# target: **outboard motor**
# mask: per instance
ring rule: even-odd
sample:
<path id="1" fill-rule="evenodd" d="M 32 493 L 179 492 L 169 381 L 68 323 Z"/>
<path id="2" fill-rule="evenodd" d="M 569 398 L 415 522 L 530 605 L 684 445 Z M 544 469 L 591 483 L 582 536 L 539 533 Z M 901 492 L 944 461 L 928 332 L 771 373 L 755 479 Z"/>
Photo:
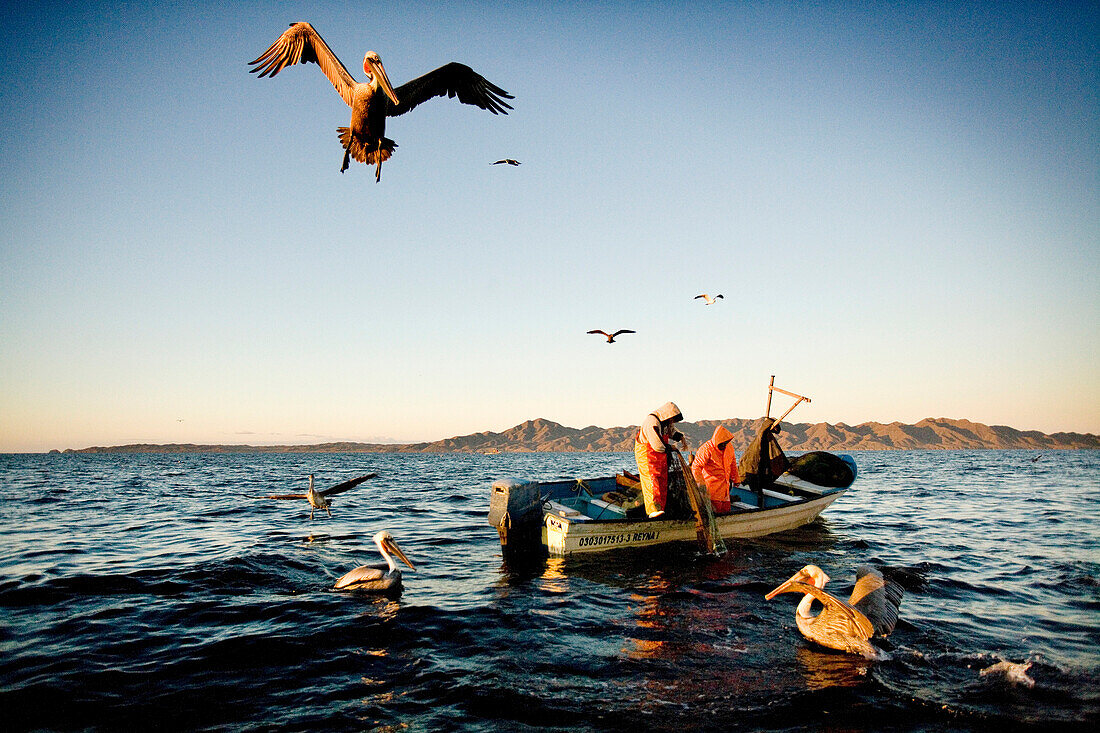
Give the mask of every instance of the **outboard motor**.
<path id="1" fill-rule="evenodd" d="M 539 491 L 539 485 L 534 482 L 526 482 L 513 478 L 496 480 L 493 484 L 488 518 L 488 522 L 498 530 L 503 553 L 507 555 L 540 553 L 544 548 L 542 539 L 543 521 L 542 502 Z"/>

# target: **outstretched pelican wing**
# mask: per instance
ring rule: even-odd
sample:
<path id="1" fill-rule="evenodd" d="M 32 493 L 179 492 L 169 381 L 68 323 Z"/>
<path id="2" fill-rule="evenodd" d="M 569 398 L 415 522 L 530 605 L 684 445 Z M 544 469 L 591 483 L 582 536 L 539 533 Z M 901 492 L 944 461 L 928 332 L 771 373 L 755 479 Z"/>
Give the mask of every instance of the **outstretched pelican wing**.
<path id="1" fill-rule="evenodd" d="M 903 593 L 902 585 L 891 579 L 886 579 L 880 571 L 868 566 L 861 566 L 857 571 L 857 580 L 849 601 L 851 606 L 865 615 L 872 625 L 876 635 L 885 636 L 892 632 L 897 622 L 900 604 Z"/>
<path id="2" fill-rule="evenodd" d="M 457 97 L 461 103 L 473 105 L 488 110 L 494 114 L 502 113 L 507 115 L 507 110 L 513 108 L 504 100 L 514 98 L 504 90 L 493 84 L 464 64 L 451 62 L 394 89 L 400 104 L 388 106 L 387 116 L 396 116 L 406 113 L 428 99 L 440 96 Z"/>
<path id="3" fill-rule="evenodd" d="M 354 488 L 366 480 L 376 477 L 377 473 L 370 473 L 333 486 L 318 492 L 324 496 L 330 496 L 341 493 Z"/>
<path id="4" fill-rule="evenodd" d="M 258 72 L 260 77 L 274 76 L 287 66 L 299 63 L 317 63 L 325 75 L 348 106 L 352 105 L 355 80 L 317 32 L 308 22 L 298 22 L 291 25 L 263 54 L 248 64 L 256 66 L 250 72 Z"/>
<path id="5" fill-rule="evenodd" d="M 286 500 L 293 499 L 304 499 L 308 498 L 306 494 L 291 494 L 289 495 L 271 495 L 261 498 L 272 499 Z"/>

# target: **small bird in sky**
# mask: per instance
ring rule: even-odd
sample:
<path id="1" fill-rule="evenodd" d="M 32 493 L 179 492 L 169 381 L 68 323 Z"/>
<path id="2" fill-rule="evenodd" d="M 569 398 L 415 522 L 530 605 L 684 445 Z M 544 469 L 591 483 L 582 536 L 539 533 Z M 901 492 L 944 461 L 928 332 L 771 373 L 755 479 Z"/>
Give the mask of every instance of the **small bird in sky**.
<path id="1" fill-rule="evenodd" d="M 517 166 L 521 165 L 520 161 L 513 159 L 508 158 L 495 161 L 492 165 L 506 164 L 512 166 Z"/>
<path id="2" fill-rule="evenodd" d="M 706 305 L 710 305 L 715 303 L 719 299 L 723 299 L 724 297 L 721 293 L 713 297 L 706 293 L 695 296 L 696 297 L 692 299 L 704 299 Z"/>
<path id="3" fill-rule="evenodd" d="M 599 334 L 605 336 L 607 340 L 607 343 L 614 343 L 616 337 L 622 334 L 632 333 L 636 333 L 634 330 L 622 329 L 610 334 L 602 330 L 591 330 L 586 333 L 591 334 Z"/>
<path id="4" fill-rule="evenodd" d="M 324 508 L 331 518 L 330 504 L 328 497 L 350 490 L 366 480 L 376 477 L 376 473 L 370 473 L 319 491 L 314 488 L 314 474 L 309 474 L 309 484 L 307 492 L 303 494 L 270 495 L 262 498 L 281 500 L 306 499 L 311 506 L 310 519 L 313 520 L 315 509 Z"/>
<path id="5" fill-rule="evenodd" d="M 405 114 L 427 100 L 437 97 L 457 98 L 460 103 L 476 106 L 495 114 L 506 114 L 511 107 L 505 100 L 514 98 L 501 88 L 493 84 L 464 64 L 451 62 L 396 88 L 392 86 L 379 55 L 372 51 L 366 53 L 362 66 L 367 82 L 358 82 L 350 73 L 308 22 L 293 23 L 259 57 L 249 63 L 260 77 L 276 75 L 286 67 L 300 63 L 316 63 L 343 100 L 352 109 L 349 127 L 338 127 L 337 131 L 344 151 L 341 173 L 347 169 L 351 159 L 376 166 L 376 181 L 380 180 L 381 163 L 390 158 L 397 144 L 384 136 L 387 118 Z"/>

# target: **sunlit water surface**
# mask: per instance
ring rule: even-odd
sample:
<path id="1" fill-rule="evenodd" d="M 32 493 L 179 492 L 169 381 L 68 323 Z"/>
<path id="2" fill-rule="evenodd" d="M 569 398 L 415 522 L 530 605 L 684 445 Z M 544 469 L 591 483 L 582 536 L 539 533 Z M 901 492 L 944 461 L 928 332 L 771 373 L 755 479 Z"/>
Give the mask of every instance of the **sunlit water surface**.
<path id="1" fill-rule="evenodd" d="M 720 561 L 700 557 L 691 546 L 506 565 L 486 516 L 491 481 L 508 475 L 539 479 L 607 475 L 634 463 L 629 454 L 378 455 L 374 454 L 0 455 L 0 707 L 4 730 L 43 729 L 531 730 L 976 730 L 1045 727 L 1094 729 L 1100 716 L 1100 451 L 856 452 L 861 474 L 855 486 L 811 526 L 755 541 L 738 542 Z M 846 598 L 857 566 L 866 563 L 902 570 L 908 586 L 887 658 L 873 662 L 821 649 L 802 639 L 794 624 L 795 595 L 764 601 L 764 594 L 809 562 L 831 575 L 830 589 Z M 380 529 L 390 529 L 417 567 L 397 602 L 331 591 L 334 579 L 357 565 L 378 560 L 370 537 Z M 310 519 L 307 503 L 258 500 L 255 495 L 303 491 L 310 472 L 325 486 L 368 471 L 380 476 L 334 499 L 333 516 Z M 987 670 L 1001 661 L 1028 666 L 1021 676 Z"/>

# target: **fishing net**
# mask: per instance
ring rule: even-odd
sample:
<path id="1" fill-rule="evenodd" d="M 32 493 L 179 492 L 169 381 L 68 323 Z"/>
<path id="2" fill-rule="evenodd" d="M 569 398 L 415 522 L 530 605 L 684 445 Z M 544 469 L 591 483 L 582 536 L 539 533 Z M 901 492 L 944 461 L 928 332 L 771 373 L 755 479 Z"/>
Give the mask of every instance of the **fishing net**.
<path id="1" fill-rule="evenodd" d="M 790 464 L 775 436 L 780 430 L 773 419 L 767 418 L 763 424 L 758 435 L 743 452 L 738 468 L 743 481 L 748 484 L 755 490 L 760 490 L 772 484 L 776 478 L 785 472 Z"/>
<path id="2" fill-rule="evenodd" d="M 675 468 L 670 462 L 670 500 L 673 474 L 678 472 L 682 486 L 696 520 L 698 538 L 705 551 L 718 556 L 724 555 L 727 550 L 719 531 L 711 502 L 707 491 L 698 486 L 684 457 L 679 451 L 672 451 L 676 461 Z"/>

